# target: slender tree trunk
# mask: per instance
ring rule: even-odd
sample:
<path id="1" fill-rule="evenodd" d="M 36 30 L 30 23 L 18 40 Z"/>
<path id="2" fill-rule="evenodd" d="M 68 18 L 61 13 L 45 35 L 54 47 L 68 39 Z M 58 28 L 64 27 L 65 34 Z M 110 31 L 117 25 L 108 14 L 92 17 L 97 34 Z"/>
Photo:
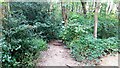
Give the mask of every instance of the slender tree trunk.
<path id="1" fill-rule="evenodd" d="M 96 11 L 94 10 L 95 8 L 95 4 L 96 6 L 95 0 L 93 0 L 93 7 L 92 12 Z"/>
<path id="2" fill-rule="evenodd" d="M 0 3 L 0 29 L 2 29 L 2 20 L 1 19 L 4 17 L 2 11 L 3 9 L 1 8 L 3 8 L 1 4 Z M 2 32 L 0 32 L 0 41 L 2 37 Z M 2 43 L 0 46 L 0 51 L 1 53 L 2 51 L 2 46 L 1 48 Z M 0 62 L 0 68 L 2 68 L 2 62 Z M 0 57 L 0 60 L 2 60 L 2 57 Z M 3 54 L 0 53 L 0 54 L 1 55 Z M 1 40 L 0 42 L 2 42 Z"/>
<path id="3" fill-rule="evenodd" d="M 98 13 L 100 13 L 102 5 L 101 4 L 100 2 L 99 5 Z"/>
<path id="4" fill-rule="evenodd" d="M 3 12 L 4 8 L 2 4 L 0 4 L 0 31 L 1 29 L 0 36 L 0 41 L 1 39 L 0 44 L 0 53 L 1 57 L 0 55 L 0 60 L 2 60 L 2 48 L 3 40 L 2 42 L 3 36 L 2 30 L 3 26 L 2 27 L 3 21 L 2 20 L 4 16 Z M 0 62 L 0 68 L 2 68 L 2 62 Z"/>
<path id="5" fill-rule="evenodd" d="M 98 1 L 95 9 L 94 18 L 94 38 L 97 38 L 97 29 L 98 25 L 97 27 L 98 23 L 98 13 L 99 7 L 99 3 Z"/>
<path id="6" fill-rule="evenodd" d="M 61 2 L 62 15 L 65 26 L 67 25 L 67 11 L 65 7 L 64 5 L 63 7 L 63 2 Z"/>
<path id="7" fill-rule="evenodd" d="M 113 7 L 113 0 L 108 0 L 107 6 L 106 9 L 106 14 L 109 14 L 111 11 Z"/>
<path id="8" fill-rule="evenodd" d="M 78 8 L 78 12 L 80 13 L 80 5 Z"/>
<path id="9" fill-rule="evenodd" d="M 3 24 L 2 18 L 4 17 L 3 10 L 3 5 L 0 4 L 0 28 L 2 28 L 2 24 Z M 2 36 L 2 33 L 0 31 L 0 36 Z"/>
<path id="10" fill-rule="evenodd" d="M 118 21 L 119 19 L 118 26 L 118 38 L 120 41 L 120 34 L 119 36 L 120 30 L 120 2 L 119 0 L 118 11 Z"/>
<path id="11" fill-rule="evenodd" d="M 0 19 L 1 19 L 4 17 L 3 10 L 4 9 L 2 4 L 1 6 L 0 4 Z M 2 20 L 0 20 L 0 21 L 1 21 Z"/>
<path id="12" fill-rule="evenodd" d="M 51 15 L 53 7 L 52 0 L 50 0 L 49 5 L 48 11 L 49 15 Z"/>
<path id="13" fill-rule="evenodd" d="M 84 15 L 86 16 L 87 11 L 86 6 L 86 2 L 83 2 L 83 0 L 81 0 L 82 7 Z"/>
<path id="14" fill-rule="evenodd" d="M 72 10 L 71 10 L 73 13 L 74 9 L 74 2 L 72 2 Z"/>

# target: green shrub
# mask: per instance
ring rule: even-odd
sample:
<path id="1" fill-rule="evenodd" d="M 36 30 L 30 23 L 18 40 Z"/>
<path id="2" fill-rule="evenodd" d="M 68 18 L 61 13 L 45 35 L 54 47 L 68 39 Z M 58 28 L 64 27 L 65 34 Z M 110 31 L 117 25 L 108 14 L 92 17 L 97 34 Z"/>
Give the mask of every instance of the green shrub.
<path id="1" fill-rule="evenodd" d="M 105 38 L 113 37 L 117 37 L 117 33 L 118 31 L 117 28 L 118 30 L 117 24 L 118 26 L 118 20 L 116 15 L 112 14 L 107 15 L 104 13 L 102 13 L 98 15 L 98 33 L 97 31 L 98 35 L 98 38 L 104 39 Z M 67 24 L 74 23 L 72 24 L 76 23 L 80 23 L 77 25 L 85 25 L 87 27 L 91 26 L 91 29 L 90 27 L 89 32 L 90 34 L 94 32 L 94 14 L 93 13 L 87 14 L 87 16 L 85 19 L 84 16 L 73 12 L 71 12 L 69 16 L 69 23 Z"/>
<path id="2" fill-rule="evenodd" d="M 100 14 L 98 20 L 99 20 L 98 25 L 98 38 L 105 39 L 103 38 L 116 37 L 118 36 L 118 23 L 117 16 L 116 16 L 112 14 L 108 15 L 102 14 Z"/>
<path id="3" fill-rule="evenodd" d="M 34 62 L 35 58 L 39 57 L 37 55 L 37 54 L 39 51 L 44 50 L 48 47 L 47 46 L 46 42 L 41 39 L 23 39 L 25 40 L 12 41 L 9 43 L 5 43 L 7 44 L 2 45 L 3 52 L 2 57 L 2 63 L 3 67 L 22 67 L 27 66 L 25 67 L 30 66 L 34 66 L 33 60 Z"/>
<path id="4" fill-rule="evenodd" d="M 40 49 L 42 51 L 47 49 L 47 44 L 44 40 L 40 39 L 32 39 L 32 43 L 31 44 L 33 45 L 33 49 L 34 47 L 37 51 L 34 52 L 38 52 Z"/>
<path id="5" fill-rule="evenodd" d="M 30 66 L 28 67 L 33 67 L 35 64 L 32 62 L 38 57 L 37 54 L 38 52 L 42 50 L 44 50 L 48 47 L 47 46 L 46 42 L 41 39 L 41 36 L 46 36 L 48 35 L 43 35 L 40 33 L 45 29 L 48 29 L 49 27 L 42 23 L 36 24 L 36 23 L 34 24 L 35 20 L 36 19 L 28 18 L 33 16 L 29 16 L 29 14 L 32 14 L 31 12 L 27 15 L 28 12 L 27 11 L 26 13 L 27 9 L 25 8 L 30 7 L 32 8 L 33 11 L 34 7 L 37 11 L 36 7 L 38 7 L 42 4 L 40 4 L 32 3 L 10 3 L 10 5 L 11 11 L 6 12 L 7 14 L 3 20 L 4 23 L 1 25 L 3 26 L 2 33 L 4 37 L 4 42 L 5 42 L 2 46 L 2 51 L 3 49 L 2 56 L 2 67 L 5 68 L 15 68 L 17 67 L 22 68 L 26 67 Z M 40 28 L 41 26 L 43 29 L 43 30 L 37 31 L 36 33 L 36 29 Z M 42 10 L 45 7 L 41 7 Z M 30 11 L 32 9 L 28 8 L 30 9 L 28 11 Z M 22 9 L 20 8 L 25 7 Z M 33 5 L 35 6 L 30 6 Z M 39 9 L 41 8 L 37 8 Z M 34 12 L 33 14 L 34 16 Z M 43 14 L 45 14 L 44 12 Z M 46 20 L 48 21 L 50 20 Z M 50 22 L 46 22 L 48 23 Z M 25 11 L 25 14 L 24 12 Z M 34 18 L 36 17 L 33 17 Z"/>
<path id="6" fill-rule="evenodd" d="M 113 37 L 114 38 L 102 39 L 97 39 L 93 38 L 91 35 L 87 35 L 89 36 L 81 37 L 78 39 L 72 41 L 70 45 L 70 49 L 72 52 L 73 57 L 77 58 L 75 59 L 79 61 L 86 60 L 92 60 L 93 62 L 93 60 L 97 61 L 97 59 L 99 59 L 101 57 L 111 53 L 115 53 L 118 52 L 118 43 L 117 39 Z"/>
<path id="7" fill-rule="evenodd" d="M 67 42 L 71 42 L 71 41 L 76 39 L 80 37 L 80 36 L 84 36 L 84 35 L 88 34 L 88 32 L 91 27 L 90 26 L 80 25 L 79 23 L 75 23 L 73 24 L 69 24 L 65 27 L 61 28 L 63 29 L 61 32 L 60 36 L 64 41 L 64 42 L 68 43 Z M 68 45 L 69 45 L 70 44 L 68 44 Z"/>
<path id="8" fill-rule="evenodd" d="M 57 13 L 57 10 L 53 8 L 51 13 L 50 11 L 50 7 L 49 3 L 45 2 L 41 3 L 34 3 L 36 2 L 30 3 L 31 2 L 27 3 L 21 3 L 23 2 L 19 3 L 15 2 L 17 3 L 12 2 L 14 3 L 10 3 L 10 10 L 12 14 L 11 15 L 17 18 L 19 18 L 21 14 L 22 15 L 25 17 L 25 20 L 21 21 L 21 24 L 25 24 L 30 25 L 35 27 L 33 30 L 35 38 L 36 37 L 37 37 L 45 39 L 47 41 L 51 40 L 49 39 L 54 39 L 58 38 L 59 28 L 60 28 L 60 24 L 59 24 L 61 19 L 58 17 L 57 16 L 58 13 L 55 14 L 56 11 Z"/>
<path id="9" fill-rule="evenodd" d="M 84 18 L 84 16 L 74 13 L 71 13 L 69 17 L 69 21 L 67 25 L 67 26 L 62 28 L 63 30 L 61 32 L 61 37 L 65 42 L 67 45 L 69 49 L 70 47 L 71 53 L 73 56 L 77 61 L 81 61 L 85 60 L 98 62 L 100 57 L 104 56 L 111 53 L 115 53 L 119 52 L 118 47 L 119 49 L 118 45 L 118 41 L 119 42 L 117 38 L 115 37 L 119 36 L 117 34 L 117 24 L 118 20 L 116 19 L 115 15 L 110 14 L 110 15 L 105 16 L 102 12 L 102 14 L 99 14 L 98 23 L 98 37 L 97 39 L 93 38 L 92 33 L 93 35 L 94 27 L 94 15 L 92 14 L 88 14 L 86 18 Z"/>

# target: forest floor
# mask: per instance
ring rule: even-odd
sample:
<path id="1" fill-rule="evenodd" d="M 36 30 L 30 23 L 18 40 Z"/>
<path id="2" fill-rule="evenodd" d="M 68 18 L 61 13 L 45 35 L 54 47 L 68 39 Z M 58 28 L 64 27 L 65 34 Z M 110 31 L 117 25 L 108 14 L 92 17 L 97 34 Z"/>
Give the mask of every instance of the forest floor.
<path id="1" fill-rule="evenodd" d="M 38 61 L 37 66 L 86 66 L 86 64 L 83 64 L 85 63 L 75 61 L 75 59 L 71 57 L 70 52 L 70 50 L 69 49 L 65 49 L 63 45 L 56 45 L 58 46 L 52 44 L 57 43 L 55 42 L 51 42 L 53 43 L 49 43 L 49 47 L 47 51 L 42 51 L 40 57 L 37 61 L 37 63 Z M 115 56 L 111 56 L 109 55 L 105 57 L 101 58 L 100 66 L 118 66 L 118 55 L 116 54 Z"/>

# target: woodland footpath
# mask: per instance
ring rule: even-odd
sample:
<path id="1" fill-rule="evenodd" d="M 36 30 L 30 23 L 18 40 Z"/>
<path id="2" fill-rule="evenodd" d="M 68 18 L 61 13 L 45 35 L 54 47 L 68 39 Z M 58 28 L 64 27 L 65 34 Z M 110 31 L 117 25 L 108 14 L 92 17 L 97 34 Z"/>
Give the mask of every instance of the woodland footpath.
<path id="1" fill-rule="evenodd" d="M 29 68 L 33 68 L 37 65 L 38 66 L 43 65 L 47 66 L 51 65 L 56 66 L 54 65 L 62 66 L 66 65 L 67 66 L 88 66 L 86 65 L 95 66 L 103 65 L 116 66 L 118 63 L 118 58 L 115 56 L 110 56 L 113 55 L 117 55 L 120 53 L 119 48 L 120 35 L 119 37 L 120 29 L 120 1 L 116 2 L 109 0 L 107 1 L 109 2 L 85 2 L 82 0 L 79 2 L 0 2 L 0 17 L 1 27 L 0 25 L 1 33 L 0 32 L 1 39 L 0 37 L 1 59 L 2 67 L 5 68 L 24 68 L 28 67 Z M 52 40 L 58 40 L 55 42 L 51 43 Z M 112 64 L 110 63 L 115 62 Z M 52 63 L 55 62 L 57 63 Z"/>

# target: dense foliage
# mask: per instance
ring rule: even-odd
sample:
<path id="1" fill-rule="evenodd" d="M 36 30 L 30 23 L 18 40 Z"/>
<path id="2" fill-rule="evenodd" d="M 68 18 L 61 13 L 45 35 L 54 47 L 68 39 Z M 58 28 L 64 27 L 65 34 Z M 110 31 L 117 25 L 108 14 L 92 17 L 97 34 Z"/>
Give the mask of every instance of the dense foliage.
<path id="1" fill-rule="evenodd" d="M 117 39 L 113 37 L 114 38 L 102 39 L 96 39 L 89 35 L 88 36 L 82 37 L 79 38 L 81 39 L 73 40 L 70 45 L 70 49 L 72 50 L 72 54 L 76 59 L 76 60 L 80 61 L 85 60 L 91 60 L 94 61 L 92 60 L 98 61 L 96 60 L 103 56 L 107 55 L 111 53 L 115 53 L 116 52 L 117 54 L 118 50 L 118 43 Z"/>
<path id="2" fill-rule="evenodd" d="M 117 24 L 118 26 L 118 21 L 116 16 L 113 12 L 109 14 L 105 13 L 107 5 L 101 3 L 102 7 L 101 6 L 101 10 L 98 15 L 98 23 L 97 38 L 93 38 L 94 26 L 94 11 L 92 7 L 92 2 L 88 9 L 86 14 L 84 17 L 84 13 L 82 14 L 80 3 L 70 3 L 65 5 L 63 2 L 64 7 L 63 5 L 62 7 L 62 2 L 60 5 L 51 3 L 43 2 L 39 3 L 35 2 L 10 2 L 9 4 L 5 3 L 3 4 L 8 7 L 6 7 L 4 13 L 3 23 L 2 26 L 3 26 L 2 31 L 3 35 L 2 40 L 0 43 L 2 46 L 2 51 L 3 49 L 2 56 L 2 64 L 3 68 L 15 68 L 17 67 L 22 68 L 35 66 L 34 61 L 38 56 L 39 51 L 42 51 L 47 49 L 47 42 L 54 39 L 62 39 L 67 46 L 71 51 L 72 56 L 78 61 L 82 61 L 84 60 L 97 62 L 99 58 L 106 55 L 119 52 L 118 48 L 120 48 L 118 43 L 119 41 L 117 37 L 118 37 L 118 30 Z M 66 22 L 63 22 L 62 17 L 63 15 L 63 18 L 65 13 L 66 18 Z M 66 26 L 63 25 L 66 23 Z M 57 8 L 61 6 L 61 8 Z M 76 8 L 73 7 L 77 6 L 76 7 Z M 51 7 L 52 4 L 52 9 Z M 78 12 L 76 11 L 79 10 Z"/>
<path id="3" fill-rule="evenodd" d="M 108 15 L 104 13 L 100 13 L 102 14 L 99 14 L 98 21 L 98 38 L 107 38 L 117 36 L 117 32 L 119 31 L 117 31 L 118 27 L 117 28 L 118 23 L 117 16 L 114 14 L 110 14 Z M 77 13 L 71 12 L 69 16 L 69 23 L 76 23 L 74 24 L 79 23 L 81 25 L 86 25 L 86 27 L 92 27 L 88 29 L 90 29 L 89 33 L 93 33 L 94 23 L 93 25 L 94 21 L 94 17 L 93 13 L 89 13 L 88 12 L 87 17 L 81 16 L 83 15 L 78 15 Z"/>
<path id="4" fill-rule="evenodd" d="M 93 38 L 93 32 L 94 26 L 93 22 L 94 22 L 93 14 L 88 14 L 86 18 L 83 17 L 85 16 L 81 16 L 75 13 L 71 12 L 71 15 L 69 17 L 69 22 L 66 27 L 62 27 L 63 31 L 61 31 L 60 37 L 61 37 L 70 49 L 71 50 L 71 54 L 72 54 L 74 58 L 76 58 L 77 61 L 88 60 L 92 61 L 95 60 L 95 62 L 98 62 L 98 60 L 96 60 L 103 56 L 113 53 L 117 53 L 119 51 L 118 48 L 119 44 L 118 46 L 118 41 L 117 36 L 118 38 L 117 31 L 118 33 L 117 28 L 118 21 L 115 16 L 116 15 L 111 15 L 105 16 L 104 14 L 100 14 L 99 18 L 98 27 L 98 39 Z"/>
<path id="5" fill-rule="evenodd" d="M 65 27 L 61 28 L 64 29 L 59 33 L 61 33 L 60 36 L 64 41 L 66 43 L 72 42 L 70 41 L 77 39 L 81 36 L 88 34 L 88 32 L 91 27 L 89 26 L 86 27 L 85 25 L 82 25 L 78 23 L 73 23 L 75 24 L 69 24 Z M 69 45 L 70 44 L 68 44 L 68 45 Z"/>
<path id="6" fill-rule="evenodd" d="M 13 12 L 15 16 L 15 17 L 19 17 L 19 15 L 23 15 L 25 16 L 25 20 L 20 23 L 22 24 L 26 24 L 36 27 L 35 29 L 34 27 L 33 33 L 34 31 L 34 36 L 36 36 L 44 39 L 48 41 L 51 39 L 57 38 L 57 35 L 59 27 L 59 22 L 61 21 L 57 20 L 57 19 L 54 12 L 57 10 L 55 9 L 50 9 L 50 6 L 47 2 L 43 3 L 33 3 L 35 2 L 31 3 L 21 3 L 17 2 L 19 3 L 12 3 L 10 4 L 11 8 L 10 10 L 13 11 Z M 50 11 L 51 10 L 53 11 Z"/>
<path id="7" fill-rule="evenodd" d="M 46 50 L 47 48 L 46 40 L 47 41 L 51 40 L 49 39 L 57 38 L 57 35 L 54 34 L 57 34 L 57 29 L 60 27 L 56 27 L 56 26 L 60 25 L 55 22 L 58 22 L 55 17 L 54 14 L 50 13 L 49 10 L 49 5 L 46 1 L 46 3 L 19 3 L 15 2 L 17 3 L 9 3 L 10 5 L 10 10 L 8 12 L 6 11 L 7 14 L 6 14 L 4 19 L 3 20 L 4 23 L 2 24 L 3 28 L 2 33 L 3 31 L 4 41 L 5 42 L 2 46 L 3 51 L 2 58 L 2 63 L 3 67 L 17 67 L 34 66 L 33 60 L 34 61 L 36 57 L 37 59 L 37 53 L 42 50 Z"/>

